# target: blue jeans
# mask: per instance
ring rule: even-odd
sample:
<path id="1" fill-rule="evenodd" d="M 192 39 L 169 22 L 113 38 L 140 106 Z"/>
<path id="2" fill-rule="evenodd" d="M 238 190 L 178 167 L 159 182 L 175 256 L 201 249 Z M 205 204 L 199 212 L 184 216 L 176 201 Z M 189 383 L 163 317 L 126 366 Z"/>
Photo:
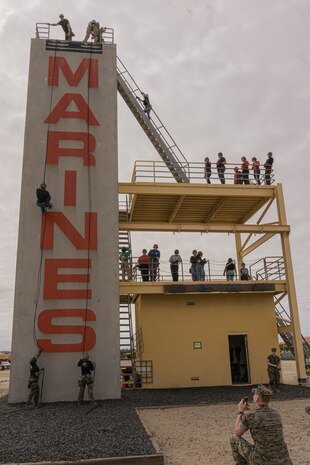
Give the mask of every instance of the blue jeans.
<path id="1" fill-rule="evenodd" d="M 191 264 L 191 268 L 192 280 L 194 281 L 198 281 L 198 266 L 200 265 L 196 264 Z"/>

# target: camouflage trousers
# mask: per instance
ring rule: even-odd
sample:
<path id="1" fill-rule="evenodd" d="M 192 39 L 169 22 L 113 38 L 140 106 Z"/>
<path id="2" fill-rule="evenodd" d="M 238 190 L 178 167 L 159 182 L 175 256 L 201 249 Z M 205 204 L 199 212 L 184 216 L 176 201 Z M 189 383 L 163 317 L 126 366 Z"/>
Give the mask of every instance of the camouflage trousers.
<path id="1" fill-rule="evenodd" d="M 84 397 L 84 393 L 87 385 L 89 400 L 93 402 L 94 402 L 93 387 L 94 383 L 92 377 L 89 375 L 82 375 L 78 382 L 79 387 L 80 387 L 78 399 L 78 402 L 82 402 Z"/>
<path id="2" fill-rule="evenodd" d="M 252 461 L 252 458 L 254 450 L 254 446 L 247 441 L 243 438 L 241 437 L 233 436 L 230 438 L 230 442 L 232 450 L 232 454 L 236 465 L 254 465 Z"/>
<path id="3" fill-rule="evenodd" d="M 39 401 L 40 390 L 38 380 L 34 380 L 34 381 L 29 380 L 29 387 L 30 391 L 28 397 L 28 403 L 32 403 L 32 400 L 34 405 L 37 405 Z"/>
<path id="4" fill-rule="evenodd" d="M 275 367 L 268 367 L 268 371 L 269 383 L 272 388 L 272 386 L 276 386 L 276 387 L 280 385 L 280 374 L 279 369 L 278 369 Z"/>

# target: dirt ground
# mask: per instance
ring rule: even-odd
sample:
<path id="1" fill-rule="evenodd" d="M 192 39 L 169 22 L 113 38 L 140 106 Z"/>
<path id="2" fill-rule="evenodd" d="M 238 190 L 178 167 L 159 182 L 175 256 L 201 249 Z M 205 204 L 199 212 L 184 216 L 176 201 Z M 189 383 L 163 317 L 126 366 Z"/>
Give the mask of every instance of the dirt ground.
<path id="1" fill-rule="evenodd" d="M 157 443 L 161 452 L 166 456 L 166 465 L 233 465 L 233 461 L 230 448 L 229 439 L 232 433 L 236 415 L 236 404 L 219 404 L 218 405 L 192 406 L 172 408 L 138 410 L 140 417 Z M 280 412 L 283 420 L 285 437 L 293 464 L 298 465 L 310 465 L 310 416 L 305 413 L 304 408 L 310 404 L 309 400 L 296 400 L 272 402 L 271 406 Z M 287 384 L 297 384 L 297 376 L 295 362 L 291 361 L 283 361 L 282 366 L 283 382 Z M 248 432 L 244 438 L 251 440 Z"/>
<path id="2" fill-rule="evenodd" d="M 10 370 L 2 370 L 4 371 L 0 371 L 0 398 L 8 393 L 9 386 Z"/>
<path id="3" fill-rule="evenodd" d="M 236 404 L 218 404 L 216 405 L 206 405 L 150 409 L 139 409 L 139 415 L 158 445 L 160 450 L 165 456 L 167 465 L 233 465 L 229 442 L 236 416 Z M 310 402 L 306 399 L 300 400 L 278 401 L 272 402 L 272 407 L 276 409 L 281 413 L 283 421 L 285 438 L 288 445 L 293 465 L 310 465 L 310 416 L 305 413 L 304 409 Z M 297 384 L 295 362 L 282 362 L 283 381 L 288 384 Z M 8 393 L 10 370 L 0 371 L 0 397 Z M 250 440 L 248 432 L 245 437 Z"/>
<path id="4" fill-rule="evenodd" d="M 229 439 L 231 435 L 236 417 L 236 405 L 230 404 L 213 405 L 173 408 L 139 410 L 140 417 L 157 443 L 161 452 L 166 456 L 166 465 L 233 465 L 233 461 L 230 448 Z M 304 409 L 310 402 L 305 399 L 282 402 L 273 402 L 271 406 L 281 413 L 284 426 L 284 433 L 292 461 L 294 465 L 310 465 L 310 416 L 305 413 Z M 244 437 L 250 441 L 249 432 Z"/>

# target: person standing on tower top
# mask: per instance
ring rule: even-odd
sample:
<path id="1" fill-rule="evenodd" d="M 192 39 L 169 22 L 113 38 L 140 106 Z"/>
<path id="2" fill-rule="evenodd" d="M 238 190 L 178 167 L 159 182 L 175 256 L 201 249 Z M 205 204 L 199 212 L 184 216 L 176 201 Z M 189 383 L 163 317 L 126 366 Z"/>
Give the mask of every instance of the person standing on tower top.
<path id="1" fill-rule="evenodd" d="M 61 14 L 59 15 L 60 21 L 56 23 L 49 23 L 50 26 L 56 26 L 60 25 L 62 28 L 65 34 L 65 40 L 68 41 L 72 41 L 72 37 L 76 36 L 75 35 L 72 30 L 70 23 L 68 19 L 65 19 L 63 14 Z"/>

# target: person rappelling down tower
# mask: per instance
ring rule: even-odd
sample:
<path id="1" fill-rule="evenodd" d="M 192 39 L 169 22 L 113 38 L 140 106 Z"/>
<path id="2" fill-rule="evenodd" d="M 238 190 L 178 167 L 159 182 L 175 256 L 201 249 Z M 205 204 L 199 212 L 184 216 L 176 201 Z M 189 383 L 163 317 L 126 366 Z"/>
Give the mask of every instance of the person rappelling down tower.
<path id="1" fill-rule="evenodd" d="M 84 396 L 85 388 L 87 385 L 89 399 L 91 403 L 95 404 L 93 392 L 94 379 L 92 373 L 94 370 L 94 364 L 89 359 L 89 355 L 86 353 L 79 361 L 77 365 L 81 368 L 81 376 L 78 382 L 79 389 L 78 404 L 82 404 Z"/>
<path id="2" fill-rule="evenodd" d="M 38 406 L 39 400 L 40 395 L 39 380 L 40 375 L 44 373 L 44 368 L 39 368 L 37 364 L 37 360 L 42 352 L 42 348 L 41 350 L 40 348 L 36 356 L 36 357 L 31 358 L 30 363 L 30 376 L 28 382 L 28 389 L 30 389 L 27 404 L 31 405 Z"/>
<path id="3" fill-rule="evenodd" d="M 42 213 L 45 213 L 46 209 L 47 208 L 51 209 L 52 208 L 51 197 L 50 193 L 46 190 L 47 184 L 44 182 L 39 185 L 39 186 L 36 190 L 37 202 L 37 206 L 41 208 Z"/>

